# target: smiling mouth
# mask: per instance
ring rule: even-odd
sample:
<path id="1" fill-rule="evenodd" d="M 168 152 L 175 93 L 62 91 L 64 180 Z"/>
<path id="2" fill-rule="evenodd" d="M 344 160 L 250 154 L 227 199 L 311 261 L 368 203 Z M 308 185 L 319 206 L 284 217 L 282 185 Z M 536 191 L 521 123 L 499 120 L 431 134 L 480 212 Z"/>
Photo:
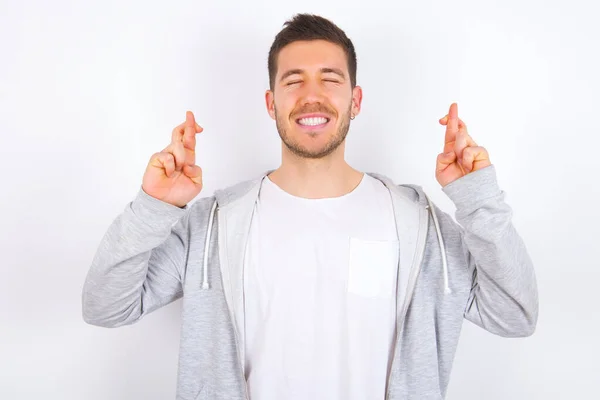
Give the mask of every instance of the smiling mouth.
<path id="1" fill-rule="evenodd" d="M 324 117 L 310 117 L 308 118 L 302 118 L 296 119 L 296 123 L 301 127 L 305 129 L 313 130 L 315 129 L 319 129 L 325 126 L 330 122 L 330 118 Z"/>

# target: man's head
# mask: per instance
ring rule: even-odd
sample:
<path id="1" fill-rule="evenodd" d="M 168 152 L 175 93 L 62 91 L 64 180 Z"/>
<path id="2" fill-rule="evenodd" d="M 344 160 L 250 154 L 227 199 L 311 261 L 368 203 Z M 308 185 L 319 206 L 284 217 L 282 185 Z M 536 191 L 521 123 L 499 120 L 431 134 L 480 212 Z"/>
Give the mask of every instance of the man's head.
<path id="1" fill-rule="evenodd" d="M 270 89 L 266 93 L 266 101 L 268 112 L 275 121 L 281 138 L 288 149 L 297 156 L 315 159 L 324 157 L 332 153 L 343 143 L 349 129 L 350 119 L 359 114 L 363 91 L 356 84 L 356 74 L 357 64 L 354 46 L 345 33 L 329 20 L 315 15 L 299 14 L 284 24 L 284 29 L 278 33 L 270 49 L 268 63 Z"/>

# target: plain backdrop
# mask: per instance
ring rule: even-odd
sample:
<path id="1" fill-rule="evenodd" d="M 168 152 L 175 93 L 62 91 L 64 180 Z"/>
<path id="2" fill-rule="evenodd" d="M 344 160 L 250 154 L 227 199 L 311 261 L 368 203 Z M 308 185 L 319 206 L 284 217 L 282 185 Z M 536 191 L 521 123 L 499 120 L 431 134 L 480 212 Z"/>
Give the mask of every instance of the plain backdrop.
<path id="1" fill-rule="evenodd" d="M 454 207 L 434 178 L 435 158 L 442 149 L 445 128 L 437 123 L 454 101 L 474 140 L 488 149 L 507 201 L 514 209 L 514 222 L 535 263 L 540 293 L 540 318 L 535 335 L 520 339 L 499 338 L 465 321 L 448 392 L 447 399 L 597 399 L 599 344 L 600 244 L 599 136 L 600 84 L 598 3 L 593 1 L 340 1 L 187 2 L 109 1 L 1 1 L 0 10 L 0 399 L 169 399 L 175 397 L 181 302 L 172 303 L 133 325 L 109 330 L 84 324 L 81 314 L 81 286 L 105 230 L 138 192 L 149 157 L 169 144 L 172 129 L 185 120 L 185 110 L 192 110 L 205 132 L 198 136 L 197 159 L 204 172 L 204 188 L 199 198 L 279 166 L 281 148 L 275 125 L 266 112 L 264 94 L 268 86 L 267 55 L 273 39 L 285 20 L 300 12 L 315 12 L 336 22 L 354 42 L 358 56 L 358 82 L 364 89 L 363 112 L 352 122 L 347 141 L 347 161 L 357 169 L 386 174 L 398 183 L 419 183 L 439 206 L 454 215 Z"/>

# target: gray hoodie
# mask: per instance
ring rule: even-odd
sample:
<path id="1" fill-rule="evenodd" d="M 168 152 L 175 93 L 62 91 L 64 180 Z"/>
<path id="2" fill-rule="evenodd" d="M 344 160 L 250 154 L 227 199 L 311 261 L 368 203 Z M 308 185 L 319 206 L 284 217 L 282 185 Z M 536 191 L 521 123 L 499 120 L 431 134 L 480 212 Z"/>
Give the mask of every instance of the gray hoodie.
<path id="1" fill-rule="evenodd" d="M 116 327 L 134 323 L 149 313 L 182 297 L 182 322 L 176 398 L 182 400 L 215 399 L 249 399 L 244 372 L 244 334 L 238 327 L 244 327 L 243 288 L 243 262 L 251 220 L 261 181 L 271 170 L 261 176 L 238 184 L 180 208 L 151 197 L 140 188 L 137 195 L 115 219 L 105 234 L 95 255 L 85 281 L 82 295 L 83 317 L 87 323 L 104 327 Z M 463 177 L 441 188 L 456 205 L 456 222 L 431 202 L 419 185 L 396 185 L 387 177 L 374 173 L 367 174 L 382 181 L 390 191 L 400 246 L 397 289 L 397 334 L 386 390 L 388 399 L 444 399 L 464 318 L 494 334 L 505 337 L 525 337 L 534 332 L 538 316 L 538 291 L 533 265 L 522 240 L 512 224 L 512 210 L 504 201 L 505 193 L 498 187 L 495 166 L 491 165 Z"/>

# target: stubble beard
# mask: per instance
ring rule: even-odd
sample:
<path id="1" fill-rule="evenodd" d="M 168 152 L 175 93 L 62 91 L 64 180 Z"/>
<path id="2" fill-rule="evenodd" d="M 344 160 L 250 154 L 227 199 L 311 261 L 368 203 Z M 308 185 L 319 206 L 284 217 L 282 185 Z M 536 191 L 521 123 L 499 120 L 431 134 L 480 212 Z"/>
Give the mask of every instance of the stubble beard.
<path id="1" fill-rule="evenodd" d="M 290 138 L 285 128 L 285 122 L 279 115 L 275 106 L 274 107 L 274 111 L 276 118 L 276 126 L 282 141 L 289 150 L 298 157 L 309 159 L 318 159 L 326 157 L 338 148 L 344 141 L 349 131 L 351 107 L 350 105 L 346 113 L 342 115 L 341 122 L 337 131 L 322 148 L 314 150 L 309 149 L 303 146 L 292 138 Z M 314 134 L 309 134 L 309 136 L 319 135 L 316 133 Z"/>

